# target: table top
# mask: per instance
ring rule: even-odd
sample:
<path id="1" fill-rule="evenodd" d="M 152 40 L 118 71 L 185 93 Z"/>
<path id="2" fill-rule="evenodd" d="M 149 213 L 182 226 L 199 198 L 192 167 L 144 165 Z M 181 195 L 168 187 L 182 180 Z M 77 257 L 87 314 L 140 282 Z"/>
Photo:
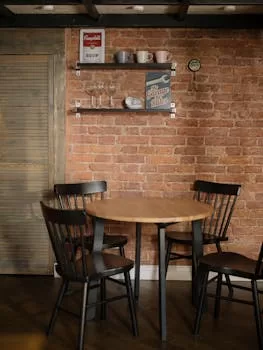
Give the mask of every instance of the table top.
<path id="1" fill-rule="evenodd" d="M 117 221 L 145 223 L 167 223 L 189 221 L 202 219 L 211 215 L 212 213 L 212 208 L 208 205 L 191 199 L 171 198 L 144 198 L 140 197 L 132 198 L 124 198 L 103 199 L 95 201 L 86 205 L 86 212 L 90 215 L 105 219 Z"/>

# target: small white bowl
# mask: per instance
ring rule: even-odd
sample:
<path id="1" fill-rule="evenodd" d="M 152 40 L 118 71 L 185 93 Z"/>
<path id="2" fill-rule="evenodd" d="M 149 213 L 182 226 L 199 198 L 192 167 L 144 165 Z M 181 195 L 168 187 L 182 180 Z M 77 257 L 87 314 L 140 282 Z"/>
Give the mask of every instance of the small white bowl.
<path id="1" fill-rule="evenodd" d="M 125 98 L 125 105 L 130 109 L 141 109 L 143 108 L 143 104 L 141 99 L 134 97 L 130 97 L 130 96 Z"/>

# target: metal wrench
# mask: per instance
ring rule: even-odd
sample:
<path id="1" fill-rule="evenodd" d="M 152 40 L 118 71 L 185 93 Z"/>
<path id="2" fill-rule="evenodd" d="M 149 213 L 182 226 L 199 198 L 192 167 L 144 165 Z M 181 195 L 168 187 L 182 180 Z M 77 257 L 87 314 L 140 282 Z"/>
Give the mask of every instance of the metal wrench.
<path id="1" fill-rule="evenodd" d="M 157 78 L 153 80 L 146 82 L 146 86 L 150 86 L 154 84 L 161 83 L 169 83 L 170 79 L 170 76 L 168 74 L 164 74 L 159 78 Z"/>

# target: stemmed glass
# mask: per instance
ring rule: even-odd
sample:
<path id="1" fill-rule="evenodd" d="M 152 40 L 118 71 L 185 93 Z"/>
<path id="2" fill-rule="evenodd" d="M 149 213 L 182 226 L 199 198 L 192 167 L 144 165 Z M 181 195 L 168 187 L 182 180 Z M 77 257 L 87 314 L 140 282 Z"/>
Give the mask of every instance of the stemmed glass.
<path id="1" fill-rule="evenodd" d="M 102 108 L 102 97 L 103 93 L 105 90 L 104 83 L 102 82 L 98 82 L 97 87 L 97 92 L 99 99 L 98 108 Z"/>
<path id="2" fill-rule="evenodd" d="M 109 102 L 109 107 L 114 107 L 113 96 L 115 95 L 116 91 L 116 85 L 112 82 L 110 82 L 108 86 Z"/>
<path id="3" fill-rule="evenodd" d="M 92 83 L 87 83 L 86 89 L 85 89 L 87 93 L 90 97 L 90 104 L 91 108 L 95 108 L 96 107 L 96 103 L 94 103 L 94 99 L 96 99 L 96 84 Z"/>
<path id="4" fill-rule="evenodd" d="M 100 90 L 98 88 L 98 84 L 96 83 L 94 83 L 94 89 L 93 94 L 95 98 L 95 108 L 99 108 L 99 102 L 100 94 Z"/>

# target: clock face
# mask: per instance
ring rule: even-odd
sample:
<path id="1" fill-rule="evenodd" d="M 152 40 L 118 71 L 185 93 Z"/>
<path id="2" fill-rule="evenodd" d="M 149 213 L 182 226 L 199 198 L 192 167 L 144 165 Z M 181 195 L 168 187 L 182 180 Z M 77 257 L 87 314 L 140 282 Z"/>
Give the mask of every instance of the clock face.
<path id="1" fill-rule="evenodd" d="M 188 68 L 193 72 L 194 72 L 198 71 L 201 67 L 201 63 L 199 59 L 191 59 L 188 63 Z"/>

